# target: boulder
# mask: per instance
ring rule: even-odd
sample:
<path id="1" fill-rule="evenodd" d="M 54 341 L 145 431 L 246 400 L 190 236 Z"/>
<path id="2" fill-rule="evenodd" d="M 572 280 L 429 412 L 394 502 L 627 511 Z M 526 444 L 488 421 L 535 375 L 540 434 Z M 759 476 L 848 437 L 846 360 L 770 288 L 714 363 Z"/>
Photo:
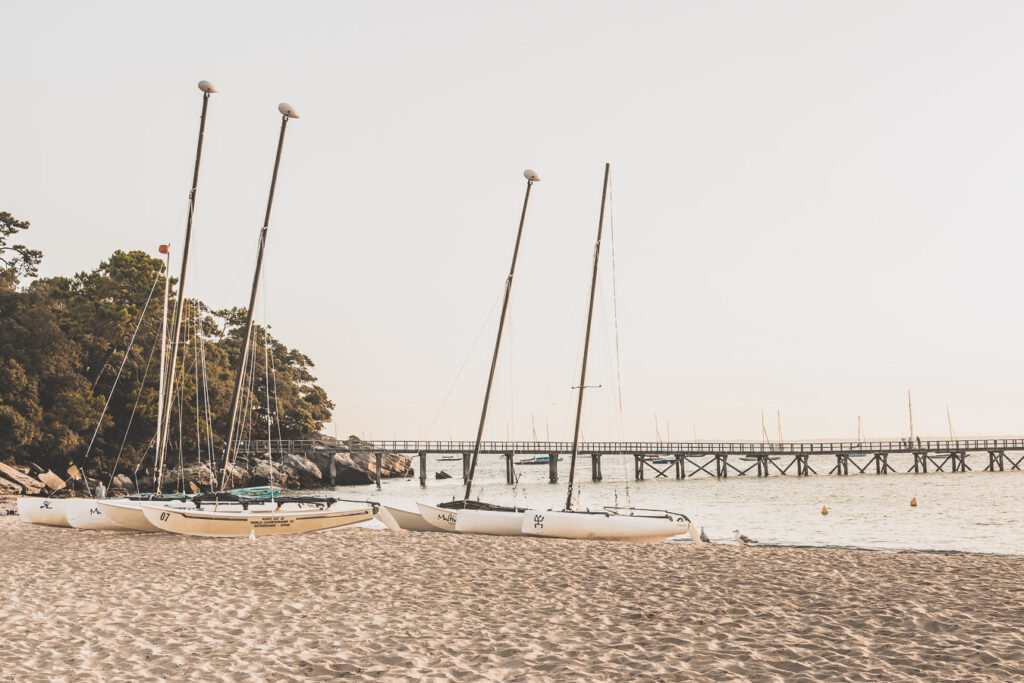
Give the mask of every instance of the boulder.
<path id="1" fill-rule="evenodd" d="M 175 490 L 182 486 L 185 491 L 191 491 L 196 488 L 206 491 L 216 481 L 209 466 L 202 463 L 194 463 L 184 467 L 180 472 L 177 468 L 169 469 L 163 473 L 164 490 Z M 242 474 L 245 480 L 244 471 Z"/>
<path id="2" fill-rule="evenodd" d="M 22 493 L 22 487 L 21 485 L 6 479 L 0 476 L 0 495 L 17 495 Z"/>
<path id="3" fill-rule="evenodd" d="M 37 475 L 37 477 L 50 491 L 56 491 L 64 488 L 65 484 L 64 480 L 53 472 L 48 470 Z"/>
<path id="4" fill-rule="evenodd" d="M 131 478 L 124 474 L 116 474 L 111 481 L 111 490 L 127 490 L 129 491 L 134 490 L 134 483 Z M 41 474 L 40 478 L 42 478 Z"/>
<path id="5" fill-rule="evenodd" d="M 0 476 L 19 485 L 23 492 L 28 495 L 34 495 L 42 491 L 46 487 L 43 483 L 13 467 L 0 462 Z"/>
<path id="6" fill-rule="evenodd" d="M 299 488 L 319 487 L 323 479 L 321 469 L 308 458 L 292 454 L 281 454 L 275 460 L 275 464 L 279 464 L 279 469 L 287 474 L 289 480 L 297 484 Z"/>

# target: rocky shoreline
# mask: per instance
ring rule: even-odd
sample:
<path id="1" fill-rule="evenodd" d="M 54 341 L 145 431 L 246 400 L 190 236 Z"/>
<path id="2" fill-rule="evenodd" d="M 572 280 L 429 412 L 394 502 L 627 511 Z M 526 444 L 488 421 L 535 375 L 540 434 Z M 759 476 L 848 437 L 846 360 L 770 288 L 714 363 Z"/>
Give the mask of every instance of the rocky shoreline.
<path id="1" fill-rule="evenodd" d="M 302 442 L 301 452 L 283 453 L 237 461 L 230 469 L 229 487 L 235 488 L 273 484 L 285 489 L 302 489 L 332 487 L 338 485 L 371 485 L 377 478 L 376 451 L 371 450 L 368 444 L 353 436 L 344 441 L 323 437 Z M 46 495 L 88 485 L 92 489 L 98 482 L 109 483 L 110 494 L 152 490 L 154 484 L 152 472 L 140 472 L 136 480 L 127 474 L 82 476 L 72 467 L 68 481 L 54 472 L 30 465 L 7 465 L 0 462 L 0 496 Z M 171 468 L 164 472 L 162 489 L 166 492 L 196 493 L 208 490 L 217 482 L 209 464 L 194 463 L 180 468 Z M 401 454 L 381 452 L 380 478 L 405 478 L 413 475 L 412 458 Z"/>

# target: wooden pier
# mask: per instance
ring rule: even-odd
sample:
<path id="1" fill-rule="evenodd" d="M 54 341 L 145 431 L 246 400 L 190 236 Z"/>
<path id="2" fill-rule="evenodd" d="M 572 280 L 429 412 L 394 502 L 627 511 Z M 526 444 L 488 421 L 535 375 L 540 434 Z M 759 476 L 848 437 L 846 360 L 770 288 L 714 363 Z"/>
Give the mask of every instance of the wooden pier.
<path id="1" fill-rule="evenodd" d="M 579 450 L 581 460 L 590 459 L 592 481 L 603 481 L 602 457 L 606 455 L 627 455 L 633 458 L 633 477 L 639 481 L 649 478 L 672 478 L 684 480 L 701 474 L 716 478 L 735 476 L 806 476 L 822 474 L 833 475 L 948 472 L 969 472 L 980 466 L 981 471 L 1008 471 L 1024 469 L 1024 438 L 1018 439 L 974 439 L 927 441 L 823 442 L 583 442 Z M 426 486 L 429 455 L 460 455 L 463 482 L 467 478 L 474 443 L 470 441 L 393 441 L 363 442 L 365 451 L 399 453 L 416 457 L 420 484 Z M 530 441 L 486 441 L 481 444 L 481 455 L 496 455 L 504 458 L 507 484 L 515 483 L 517 476 L 516 456 L 548 455 L 548 479 L 552 484 L 559 481 L 558 459 L 571 453 L 571 442 Z M 242 445 L 240 451 L 304 454 L 337 450 L 331 443 L 315 440 L 275 441 L 250 441 Z M 910 456 L 908 469 L 898 470 L 890 460 L 892 455 Z"/>

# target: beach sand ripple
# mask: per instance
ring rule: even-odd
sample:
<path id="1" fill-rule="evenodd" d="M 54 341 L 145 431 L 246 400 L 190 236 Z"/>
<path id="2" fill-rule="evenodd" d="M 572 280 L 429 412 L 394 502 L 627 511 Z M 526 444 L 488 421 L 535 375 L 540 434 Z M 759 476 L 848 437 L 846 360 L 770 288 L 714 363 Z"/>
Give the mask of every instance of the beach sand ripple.
<path id="1" fill-rule="evenodd" d="M 161 534 L 47 528 L 0 517 L 0 680 L 126 681 L 144 679 L 230 681 L 271 680 L 409 680 L 525 681 L 546 680 L 912 680 L 926 678 L 977 680 L 1024 678 L 1024 561 L 1019 558 L 720 546 L 701 549 L 681 544 L 651 545 L 389 532 L 355 529 L 323 534 L 242 539 L 203 539 Z"/>

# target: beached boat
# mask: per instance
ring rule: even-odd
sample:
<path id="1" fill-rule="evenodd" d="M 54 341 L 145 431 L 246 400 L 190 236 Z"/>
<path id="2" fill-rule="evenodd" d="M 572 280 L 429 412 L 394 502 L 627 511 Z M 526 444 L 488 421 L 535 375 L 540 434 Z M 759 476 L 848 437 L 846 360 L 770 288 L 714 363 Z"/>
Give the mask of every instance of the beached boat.
<path id="1" fill-rule="evenodd" d="M 505 535 L 530 535 L 577 539 L 597 539 L 642 542 L 657 542 L 689 531 L 696 544 L 702 543 L 686 516 L 663 510 L 636 510 L 614 506 L 607 507 L 596 513 L 573 509 L 576 464 L 579 448 L 588 362 L 602 235 L 611 166 L 606 163 L 596 243 L 594 247 L 592 276 L 584 345 L 578 391 L 576 417 L 568 480 L 568 494 L 562 511 L 494 509 L 459 510 L 456 531 Z M 479 447 L 469 468 L 472 475 Z M 457 502 L 443 507 L 456 506 Z"/>
<path id="2" fill-rule="evenodd" d="M 419 511 L 415 512 L 392 506 L 388 506 L 382 505 L 382 510 L 386 510 L 392 517 L 400 529 L 408 531 L 422 532 L 449 531 L 455 530 L 453 529 L 442 528 L 427 521 Z"/>
<path id="3" fill-rule="evenodd" d="M 87 498 L 68 498 L 65 503 L 65 513 L 69 526 L 74 528 L 94 530 L 125 530 L 122 526 L 106 516 L 97 503 L 97 499 Z"/>
<path id="4" fill-rule="evenodd" d="M 464 499 L 460 501 L 450 501 L 434 506 L 417 502 L 417 506 L 425 522 L 444 531 L 456 531 L 456 520 L 461 511 L 470 506 L 470 497 L 476 465 L 479 455 L 488 406 L 494 378 L 509 302 L 528 204 L 533 184 L 540 181 L 540 177 L 534 170 L 526 169 L 523 174 L 527 181 L 527 185 L 510 269 L 506 280 L 503 303 L 498 326 L 497 335 L 474 448 L 466 478 L 466 485 Z M 407 529 L 421 526 L 419 521 L 406 518 L 408 526 L 402 526 Z"/>
<path id="5" fill-rule="evenodd" d="M 22 497 L 17 499 L 17 508 L 20 519 L 25 522 L 49 526 L 66 527 L 70 526 L 65 513 L 65 503 L 70 499 L 64 498 L 52 498 Z"/>
<path id="6" fill-rule="evenodd" d="M 529 510 L 525 513 L 521 533 L 526 535 L 577 539 L 646 542 L 660 542 L 670 537 L 688 533 L 695 542 L 700 543 L 699 535 L 685 515 L 666 511 L 608 507 L 599 511 L 569 511 Z"/>
<path id="7" fill-rule="evenodd" d="M 205 509 L 186 509 L 168 508 L 158 504 L 142 503 L 141 507 L 146 518 L 152 525 L 163 531 L 185 535 L 215 537 L 238 537 L 291 534 L 331 530 L 374 519 L 378 514 L 379 507 L 375 504 L 323 499 L 312 505 L 311 499 L 303 499 L 298 503 L 303 506 L 299 509 L 287 509 L 286 504 L 293 501 L 288 498 L 280 498 L 272 509 L 252 507 L 238 511 L 225 511 Z"/>

